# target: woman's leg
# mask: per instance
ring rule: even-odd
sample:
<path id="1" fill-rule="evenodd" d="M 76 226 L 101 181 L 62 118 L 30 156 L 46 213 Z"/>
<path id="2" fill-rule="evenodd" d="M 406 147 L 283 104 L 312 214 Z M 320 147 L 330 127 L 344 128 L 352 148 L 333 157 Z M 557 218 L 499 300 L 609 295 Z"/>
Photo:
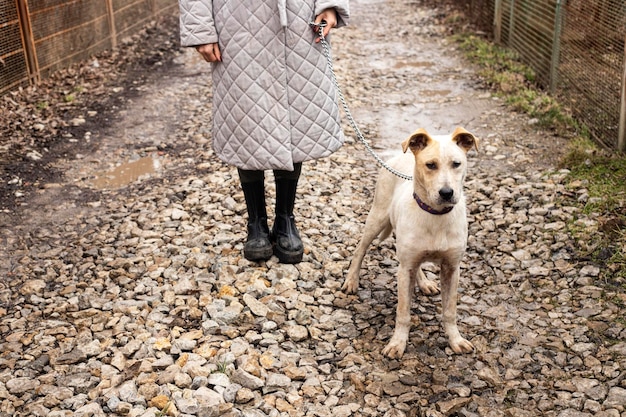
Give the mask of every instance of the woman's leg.
<path id="1" fill-rule="evenodd" d="M 267 215 L 265 202 L 264 171 L 258 171 L 237 169 L 238 171 L 244 195 L 248 214 L 248 223 L 247 227 L 248 233 L 247 241 L 244 245 L 244 257 L 251 261 L 260 261 L 269 259 L 273 252 L 267 220 Z"/>
<path id="2" fill-rule="evenodd" d="M 295 201 L 297 185 L 301 173 L 302 163 L 294 164 L 294 171 L 275 170 L 274 172 L 276 187 L 276 216 L 272 231 L 272 239 L 275 244 L 274 251 L 281 263 L 288 263 L 292 264 L 301 262 L 303 255 L 303 244 L 296 227 L 293 212 Z"/>

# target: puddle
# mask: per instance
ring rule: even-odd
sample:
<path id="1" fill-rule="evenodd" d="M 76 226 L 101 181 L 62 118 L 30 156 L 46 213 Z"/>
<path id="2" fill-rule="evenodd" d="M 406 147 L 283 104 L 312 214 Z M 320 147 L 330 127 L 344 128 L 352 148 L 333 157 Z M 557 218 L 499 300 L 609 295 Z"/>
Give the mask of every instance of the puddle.
<path id="1" fill-rule="evenodd" d="M 120 188 L 130 184 L 142 178 L 151 176 L 159 167 L 160 163 L 155 159 L 151 157 L 144 157 L 134 161 L 128 162 L 121 165 L 110 171 L 98 174 L 96 178 L 92 183 L 93 186 L 99 189 L 105 189 Z"/>
<path id="2" fill-rule="evenodd" d="M 428 102 L 418 103 L 411 105 L 394 105 L 380 106 L 373 108 L 361 108 L 354 111 L 353 115 L 358 125 L 372 124 L 376 126 L 376 137 L 366 137 L 366 140 L 376 146 L 376 152 L 385 159 L 401 152 L 400 143 L 418 128 L 425 128 L 430 134 L 449 134 L 457 126 L 462 126 L 471 131 L 474 126 L 480 122 L 481 116 L 487 109 L 491 100 L 472 97 L 461 96 L 464 100 L 448 103 Z M 436 91 L 445 92 L 445 90 L 432 90 Z M 360 142 L 357 146 L 361 146 Z"/>

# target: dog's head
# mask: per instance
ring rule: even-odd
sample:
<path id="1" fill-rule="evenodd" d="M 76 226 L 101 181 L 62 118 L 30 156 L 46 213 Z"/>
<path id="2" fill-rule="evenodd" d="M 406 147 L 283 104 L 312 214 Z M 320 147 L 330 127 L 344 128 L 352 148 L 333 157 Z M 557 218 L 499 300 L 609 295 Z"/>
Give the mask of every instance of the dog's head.
<path id="1" fill-rule="evenodd" d="M 410 149 L 415 158 L 414 179 L 415 191 L 421 200 L 430 206 L 435 208 L 450 207 L 459 202 L 463 194 L 463 181 L 466 175 L 467 163 L 466 155 L 473 147 L 477 150 L 478 140 L 469 132 L 463 128 L 459 127 L 450 135 L 430 135 L 423 129 L 419 129 L 402 143 L 403 153 Z"/>

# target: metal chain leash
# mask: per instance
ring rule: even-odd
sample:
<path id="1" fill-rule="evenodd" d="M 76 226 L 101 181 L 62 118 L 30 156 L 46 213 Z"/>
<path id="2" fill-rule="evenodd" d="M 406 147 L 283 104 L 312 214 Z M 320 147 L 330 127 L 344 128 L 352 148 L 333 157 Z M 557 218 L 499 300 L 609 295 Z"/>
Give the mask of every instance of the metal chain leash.
<path id="1" fill-rule="evenodd" d="M 334 71 L 330 47 L 323 34 L 323 29 L 326 25 L 326 21 L 322 21 L 320 24 L 310 23 L 313 27 L 318 27 L 319 31 L 320 41 L 323 47 L 328 67 L 331 73 L 333 82 L 342 104 L 343 109 L 350 124 L 360 141 L 379 164 L 393 174 L 405 180 L 412 181 L 413 177 L 405 174 L 396 170 L 387 164 L 385 162 L 372 148 L 363 135 L 357 125 L 349 109 L 340 87 L 338 83 L 336 75 Z"/>

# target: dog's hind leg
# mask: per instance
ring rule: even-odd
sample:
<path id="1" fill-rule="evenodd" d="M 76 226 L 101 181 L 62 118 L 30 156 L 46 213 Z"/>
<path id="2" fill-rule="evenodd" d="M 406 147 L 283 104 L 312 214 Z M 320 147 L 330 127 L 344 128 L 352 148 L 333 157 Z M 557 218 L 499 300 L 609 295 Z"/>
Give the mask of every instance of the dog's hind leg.
<path id="1" fill-rule="evenodd" d="M 390 233 L 391 227 L 390 221 L 386 212 L 379 211 L 372 209 L 368 215 L 365 225 L 363 235 L 355 251 L 345 281 L 341 289 L 348 293 L 355 293 L 359 285 L 359 276 L 362 262 L 368 248 L 374 239 L 378 236 L 384 237 Z"/>
<path id="2" fill-rule="evenodd" d="M 461 336 L 457 326 L 457 295 L 460 269 L 459 264 L 453 265 L 443 262 L 441 266 L 442 307 L 443 319 L 443 324 L 444 330 L 448 337 L 449 345 L 455 353 L 471 353 L 474 349 L 473 344 Z"/>
<path id="3" fill-rule="evenodd" d="M 440 292 L 436 282 L 426 277 L 421 267 L 417 271 L 417 285 L 422 293 L 426 295 L 434 295 Z"/>

